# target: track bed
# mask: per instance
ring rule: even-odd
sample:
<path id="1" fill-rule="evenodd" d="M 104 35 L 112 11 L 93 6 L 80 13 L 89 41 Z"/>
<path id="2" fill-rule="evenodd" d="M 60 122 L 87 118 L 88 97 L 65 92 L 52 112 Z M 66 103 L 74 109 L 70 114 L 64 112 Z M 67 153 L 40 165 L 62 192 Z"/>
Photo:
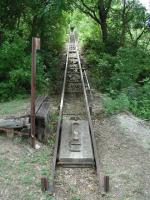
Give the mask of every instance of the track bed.
<path id="1" fill-rule="evenodd" d="M 91 172 L 94 177 L 93 170 L 94 168 L 96 173 L 94 180 L 97 176 L 98 181 L 97 183 L 100 187 L 100 164 L 97 152 L 97 148 L 93 131 L 90 109 L 92 96 L 89 83 L 87 77 L 85 69 L 82 69 L 78 48 L 74 32 L 71 32 L 70 35 L 67 55 L 66 64 L 64 75 L 64 79 L 62 92 L 59 117 L 57 128 L 56 140 L 54 152 L 53 165 L 52 170 L 53 168 L 52 180 L 54 180 L 56 173 L 59 180 L 57 172 L 57 166 L 59 166 L 59 173 L 61 166 L 61 174 L 64 170 L 64 175 L 68 170 L 73 174 L 77 168 L 82 168 L 81 170 L 86 170 L 84 168 L 90 168 L 86 171 L 89 172 L 89 178 Z M 54 182 L 51 187 L 52 191 L 54 191 Z"/>

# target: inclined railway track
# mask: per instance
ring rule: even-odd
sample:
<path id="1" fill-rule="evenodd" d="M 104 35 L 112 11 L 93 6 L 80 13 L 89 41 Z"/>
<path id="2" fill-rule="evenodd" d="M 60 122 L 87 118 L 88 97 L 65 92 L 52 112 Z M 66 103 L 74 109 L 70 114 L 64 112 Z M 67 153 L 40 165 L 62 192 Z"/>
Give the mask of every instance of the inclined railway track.
<path id="1" fill-rule="evenodd" d="M 74 32 L 71 31 L 70 35 L 65 68 L 63 86 L 60 105 L 59 118 L 58 120 L 56 138 L 54 152 L 52 167 L 52 184 L 50 187 L 51 192 L 54 193 L 54 180 L 55 178 L 57 165 L 65 167 L 85 167 L 94 166 L 96 170 L 99 186 L 101 186 L 100 171 L 100 163 L 98 155 L 91 117 L 91 103 L 92 95 L 85 69 L 82 69 L 79 53 L 78 46 L 76 41 Z M 85 132 L 82 136 L 81 132 Z M 91 146 L 91 152 L 90 149 L 90 144 Z M 91 139 L 86 139 L 89 137 Z"/>

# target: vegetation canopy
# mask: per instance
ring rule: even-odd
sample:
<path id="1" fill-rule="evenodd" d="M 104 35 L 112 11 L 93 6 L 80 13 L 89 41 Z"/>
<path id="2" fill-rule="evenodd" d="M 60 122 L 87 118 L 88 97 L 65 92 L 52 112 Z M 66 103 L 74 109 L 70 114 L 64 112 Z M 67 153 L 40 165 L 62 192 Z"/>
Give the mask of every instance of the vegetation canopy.
<path id="1" fill-rule="evenodd" d="M 41 50 L 38 54 L 37 67 L 37 81 L 38 91 L 48 90 L 52 90 L 62 75 L 60 67 L 61 63 L 61 56 L 70 26 L 74 26 L 79 38 L 80 44 L 84 51 L 85 62 L 88 67 L 92 83 L 95 88 L 106 94 L 106 98 L 104 98 L 104 104 L 108 113 L 117 112 L 121 110 L 130 110 L 135 114 L 146 119 L 150 119 L 150 66 L 150 15 L 138 0 L 56 0 L 58 1 L 50 0 L 43 1 L 41 0 L 35 0 L 31 1 L 27 0 L 12 1 L 8 0 L 2 0 L 0 3 L 0 101 L 4 101 L 12 99 L 19 95 L 20 96 L 30 94 L 31 64 L 31 40 L 33 36 L 41 38 Z"/>

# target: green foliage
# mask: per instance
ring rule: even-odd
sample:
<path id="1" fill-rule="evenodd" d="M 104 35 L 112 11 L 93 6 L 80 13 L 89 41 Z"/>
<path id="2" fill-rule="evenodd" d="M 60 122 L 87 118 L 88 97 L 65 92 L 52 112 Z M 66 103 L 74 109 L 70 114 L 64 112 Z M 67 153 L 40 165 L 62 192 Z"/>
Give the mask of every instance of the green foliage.
<path id="1" fill-rule="evenodd" d="M 109 98 L 104 99 L 104 105 L 106 109 L 106 112 L 111 113 L 127 110 L 131 110 L 135 114 L 143 118 L 150 119 L 150 110 L 149 112 L 150 104 L 150 98 L 149 100 L 150 92 L 150 85 L 149 81 L 150 69 L 150 58 L 149 60 L 150 55 L 148 51 L 139 47 L 137 48 L 132 47 L 128 48 L 120 48 L 118 51 L 116 56 L 112 56 L 109 54 L 103 53 L 99 53 L 96 48 L 86 51 L 86 56 L 87 64 L 89 65 L 91 73 L 91 79 L 94 86 L 99 90 L 103 92 L 108 94 Z"/>
<path id="2" fill-rule="evenodd" d="M 28 43 L 25 41 L 15 33 L 13 33 L 13 37 L 12 38 L 12 33 L 10 33 L 10 38 L 9 38 L 5 41 L 3 43 L 0 49 L 0 72 L 1 70 L 0 79 L 1 80 L 0 87 L 0 91 L 1 101 L 4 100 L 11 98 L 19 94 L 29 93 L 30 89 L 31 71 L 31 55 L 27 54 L 25 51 L 26 48 Z M 40 58 L 37 63 L 37 75 L 38 87 L 40 88 L 42 84 L 43 73 L 42 66 L 42 62 Z"/>
<path id="3" fill-rule="evenodd" d="M 149 82 L 148 78 L 150 74 L 150 52 L 149 54 L 150 45 L 149 30 L 146 24 L 148 14 L 145 9 L 138 1 L 132 0 L 123 2 L 118 0 L 114 1 L 108 0 L 101 2 L 102 6 L 98 6 L 101 1 L 75 1 L 73 0 L 69 1 L 65 0 L 59 1 L 44 1 L 40 0 L 28 1 L 10 1 L 2 0 L 0 3 L 1 21 L 0 26 L 0 81 L 0 101 L 11 99 L 17 95 L 30 93 L 31 65 L 31 36 L 41 37 L 41 50 L 37 57 L 37 85 L 38 91 L 45 89 L 54 90 L 57 86 L 56 82 L 60 79 L 60 54 L 65 41 L 66 40 L 68 25 L 74 26 L 80 41 L 81 46 L 85 48 L 87 64 L 90 70 L 92 83 L 95 87 L 102 92 L 107 93 L 110 98 L 105 102 L 107 111 L 111 113 L 114 111 L 128 109 L 137 115 L 142 117 L 149 118 Z M 102 15 L 107 20 L 102 22 Z M 106 10 L 109 12 L 104 16 Z M 105 24 L 106 30 L 103 30 Z M 105 36 L 105 31 L 108 33 Z"/>
<path id="4" fill-rule="evenodd" d="M 114 67 L 114 70 L 112 74 L 111 81 L 111 87 L 113 88 L 117 88 L 118 90 L 129 87 L 130 86 L 143 80 L 144 77 L 142 76 L 148 76 L 148 72 L 150 69 L 150 63 L 149 56 L 150 56 L 149 52 L 144 50 L 140 48 L 123 48 L 119 49 L 116 59 L 116 63 Z"/>
<path id="5" fill-rule="evenodd" d="M 80 197 L 76 196 L 74 197 L 72 197 L 71 200 L 80 200 Z"/>
<path id="6" fill-rule="evenodd" d="M 0 101 L 8 100 L 13 98 L 19 94 L 30 94 L 31 70 L 31 39 L 33 36 L 41 38 L 41 51 L 37 55 L 37 72 L 36 79 L 38 92 L 40 92 L 44 89 L 53 87 L 59 78 L 60 53 L 63 45 L 66 38 L 66 13 L 62 11 L 63 5 L 63 0 L 61 4 L 55 1 L 50 1 L 44 2 L 40 0 L 36 1 L 21 1 L 23 0 L 12 2 L 3 0 L 0 4 L 1 17 L 0 30 Z"/>
<path id="7" fill-rule="evenodd" d="M 0 116 L 4 116 L 8 115 L 6 116 L 13 115 L 15 113 L 17 114 L 24 113 L 24 111 L 25 111 L 27 107 L 29 102 L 29 98 L 25 97 L 27 96 L 22 96 L 18 97 L 17 95 L 17 99 L 10 102 L 8 102 L 0 103 Z"/>
<path id="8" fill-rule="evenodd" d="M 68 17 L 68 21 L 69 21 L 71 26 L 74 26 L 79 40 L 80 41 L 80 45 L 87 45 L 87 42 L 90 43 L 91 46 L 93 44 L 89 42 L 91 41 L 89 40 L 93 39 L 97 40 L 98 43 L 100 43 L 99 38 L 100 40 L 99 32 L 99 28 L 95 22 L 91 20 L 90 19 L 88 16 L 86 16 L 82 13 L 77 10 L 74 10 Z"/>
<path id="9" fill-rule="evenodd" d="M 9 40 L 5 41 L 2 46 L 0 50 L 0 61 L 1 59 L 0 66 L 0 72 L 1 70 L 0 78 L 2 82 L 0 84 L 0 93 L 1 99 L 6 99 L 21 91 L 23 84 L 26 84 L 28 82 L 29 76 L 29 68 L 30 58 L 25 55 L 24 51 L 25 45 L 21 39 L 22 38 L 15 38 L 13 42 L 10 43 Z M 22 76 L 25 76 L 25 78 L 22 82 Z M 17 87 L 17 91 L 16 89 Z"/>
<path id="10" fill-rule="evenodd" d="M 109 97 L 105 99 L 104 98 L 104 103 L 105 109 L 107 113 L 112 114 L 119 111 L 120 113 L 120 111 L 124 111 L 128 110 L 130 106 L 130 102 L 127 95 L 123 93 L 122 93 L 118 95 L 116 99 L 111 99 L 113 98 Z"/>
<path id="11" fill-rule="evenodd" d="M 143 85 L 138 87 L 137 89 L 136 87 L 136 93 L 130 93 L 129 96 L 131 100 L 130 99 L 131 103 L 131 104 L 130 108 L 133 113 L 142 118 L 150 119 L 150 97 L 149 99 L 150 95 L 150 80 L 148 79 L 146 79 L 142 81 L 143 83 Z"/>

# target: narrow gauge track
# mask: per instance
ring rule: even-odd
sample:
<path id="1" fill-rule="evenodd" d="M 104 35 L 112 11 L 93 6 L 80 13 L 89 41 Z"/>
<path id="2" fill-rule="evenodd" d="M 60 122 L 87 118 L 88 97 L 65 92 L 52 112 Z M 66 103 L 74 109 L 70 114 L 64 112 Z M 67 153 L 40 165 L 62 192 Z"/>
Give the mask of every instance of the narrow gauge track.
<path id="1" fill-rule="evenodd" d="M 70 167 L 89 167 L 89 165 L 94 166 L 97 174 L 98 184 L 101 189 L 100 167 L 100 163 L 97 150 L 95 138 L 93 131 L 93 129 L 90 111 L 91 103 L 92 96 L 89 83 L 87 77 L 85 69 L 82 69 L 79 53 L 78 47 L 75 36 L 75 34 L 72 30 L 70 33 L 69 42 L 67 53 L 66 65 L 65 67 L 63 87 L 62 91 L 60 107 L 59 116 L 57 127 L 56 139 L 55 144 L 53 160 L 52 167 L 52 174 L 51 178 L 52 184 L 50 187 L 50 190 L 53 194 L 54 190 L 54 180 L 55 178 L 57 165 L 63 165 L 64 163 L 60 161 L 60 156 L 59 158 L 62 135 L 62 128 L 64 120 L 76 120 L 74 121 L 82 120 L 86 120 L 88 124 L 88 130 L 90 134 L 90 138 L 93 155 L 93 161 L 88 163 L 81 160 L 78 164 L 72 160 L 72 163 L 67 165 Z M 83 143 L 87 143 L 84 140 Z"/>

